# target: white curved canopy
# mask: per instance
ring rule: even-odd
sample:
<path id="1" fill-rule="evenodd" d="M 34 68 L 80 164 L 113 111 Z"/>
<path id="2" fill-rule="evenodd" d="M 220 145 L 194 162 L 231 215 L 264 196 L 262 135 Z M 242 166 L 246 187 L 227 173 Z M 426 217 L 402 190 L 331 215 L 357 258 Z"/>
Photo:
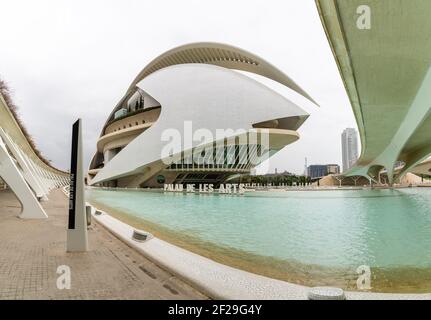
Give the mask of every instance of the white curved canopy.
<path id="1" fill-rule="evenodd" d="M 159 70 L 173 65 L 194 63 L 215 65 L 230 69 L 245 71 L 262 76 L 282 84 L 316 104 L 309 94 L 305 91 L 289 77 L 273 65 L 258 56 L 237 47 L 225 44 L 209 42 L 201 42 L 183 45 L 172 49 L 162 54 L 154 59 L 144 68 L 132 82 L 123 98 L 118 103 L 114 109 L 114 113 L 123 103 L 123 102 L 131 97 L 135 91 L 137 83 L 144 79 L 151 74 Z"/>
<path id="2" fill-rule="evenodd" d="M 162 54 L 149 63 L 139 74 L 132 83 L 129 89 L 134 88 L 137 83 L 152 73 L 166 67 L 179 64 L 197 63 L 206 64 L 211 64 L 230 69 L 245 71 L 266 77 L 282 84 L 315 103 L 313 99 L 298 85 L 290 78 L 277 68 L 258 56 L 239 48 L 229 45 L 219 43 L 203 42 L 201 43 L 192 43 L 177 47 Z"/>

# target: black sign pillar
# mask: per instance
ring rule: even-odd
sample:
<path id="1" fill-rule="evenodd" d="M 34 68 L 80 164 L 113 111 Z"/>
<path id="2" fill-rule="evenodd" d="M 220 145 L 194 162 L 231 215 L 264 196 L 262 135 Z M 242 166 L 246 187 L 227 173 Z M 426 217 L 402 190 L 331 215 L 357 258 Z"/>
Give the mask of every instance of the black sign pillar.
<path id="1" fill-rule="evenodd" d="M 67 252 L 84 251 L 88 251 L 88 243 L 86 217 L 85 209 L 84 184 L 82 149 L 81 118 L 79 119 L 73 124 L 72 137 L 71 164 L 70 173 L 69 205 L 69 214 L 67 236 Z"/>

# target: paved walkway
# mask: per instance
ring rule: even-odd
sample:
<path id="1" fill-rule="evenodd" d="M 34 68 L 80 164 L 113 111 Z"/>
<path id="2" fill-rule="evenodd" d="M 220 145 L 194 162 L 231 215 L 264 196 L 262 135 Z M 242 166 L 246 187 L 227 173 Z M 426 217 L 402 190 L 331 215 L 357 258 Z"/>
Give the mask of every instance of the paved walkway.
<path id="1" fill-rule="evenodd" d="M 50 218 L 46 220 L 22 220 L 17 217 L 21 207 L 11 191 L 0 191 L 0 299 L 205 299 L 206 297 L 182 281 L 153 263 L 115 237 L 105 229 L 93 221 L 89 231 L 89 241 L 90 251 L 86 253 L 66 253 L 67 199 L 59 189 L 50 193 L 50 200 L 42 204 Z M 71 289 L 58 290 L 56 283 L 58 278 L 57 269 L 59 265 L 68 265 L 71 270 Z"/>

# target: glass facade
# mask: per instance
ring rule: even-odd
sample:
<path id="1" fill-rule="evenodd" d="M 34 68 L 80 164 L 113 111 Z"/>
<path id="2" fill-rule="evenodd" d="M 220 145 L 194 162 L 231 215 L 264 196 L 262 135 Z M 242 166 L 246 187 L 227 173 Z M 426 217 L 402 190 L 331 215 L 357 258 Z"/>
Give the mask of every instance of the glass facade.
<path id="1" fill-rule="evenodd" d="M 176 160 L 166 169 L 171 170 L 177 170 L 181 171 L 185 170 L 190 171 L 210 170 L 215 171 L 224 171 L 229 170 L 241 172 L 242 171 L 246 172 L 264 160 L 267 154 L 261 145 L 226 145 L 218 147 L 215 146 L 203 149 L 196 148 L 192 153 L 186 156 L 182 153 L 180 160 Z"/>

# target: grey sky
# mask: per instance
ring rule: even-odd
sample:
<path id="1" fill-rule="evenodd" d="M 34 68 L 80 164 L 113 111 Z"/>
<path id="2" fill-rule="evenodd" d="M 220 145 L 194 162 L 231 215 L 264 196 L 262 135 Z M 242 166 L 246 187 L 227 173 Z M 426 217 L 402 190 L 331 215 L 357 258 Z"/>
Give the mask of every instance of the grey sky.
<path id="1" fill-rule="evenodd" d="M 0 0 L 1 15 L 0 76 L 9 83 L 23 120 L 42 152 L 57 166 L 65 170 L 69 165 L 71 123 L 77 118 L 82 116 L 84 123 L 85 159 L 87 164 L 95 150 L 95 145 L 103 123 L 130 83 L 144 66 L 158 55 L 173 47 L 187 43 L 201 41 L 211 41 L 227 43 L 255 53 L 276 66 L 295 80 L 320 104 L 320 109 L 289 90 L 271 81 L 263 82 L 294 101 L 312 115 L 300 129 L 301 140 L 288 146 L 271 159 L 271 168 L 302 173 L 306 155 L 309 163 L 341 163 L 341 131 L 347 127 L 356 127 L 352 111 L 324 32 L 313 0 L 219 1 L 215 2 L 186 0 L 178 1 L 157 0 L 125 1 L 94 0 L 90 1 L 54 1 L 40 0 L 36 1 Z"/>

